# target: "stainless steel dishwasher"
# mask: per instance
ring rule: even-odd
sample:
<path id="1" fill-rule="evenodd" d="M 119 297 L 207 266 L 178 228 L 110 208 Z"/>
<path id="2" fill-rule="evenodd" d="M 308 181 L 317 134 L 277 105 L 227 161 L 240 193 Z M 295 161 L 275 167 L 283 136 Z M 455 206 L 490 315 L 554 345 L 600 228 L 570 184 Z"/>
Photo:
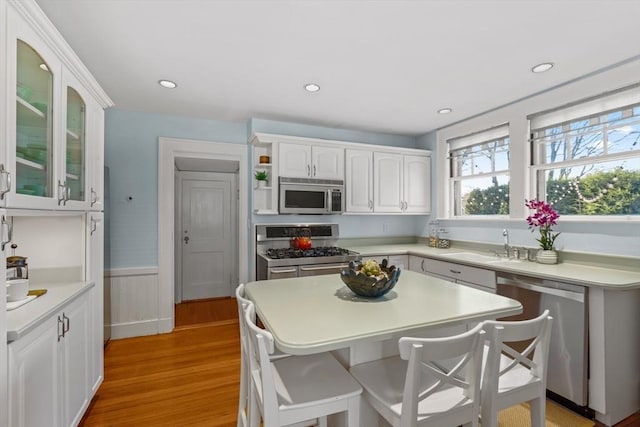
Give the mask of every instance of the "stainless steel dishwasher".
<path id="1" fill-rule="evenodd" d="M 520 301 L 523 306 L 523 314 L 499 320 L 522 320 L 534 318 L 548 308 L 554 319 L 552 329 L 549 354 L 547 389 L 581 407 L 585 407 L 588 402 L 588 308 L 587 287 L 507 273 L 498 273 L 496 281 L 497 285 L 496 293 Z"/>

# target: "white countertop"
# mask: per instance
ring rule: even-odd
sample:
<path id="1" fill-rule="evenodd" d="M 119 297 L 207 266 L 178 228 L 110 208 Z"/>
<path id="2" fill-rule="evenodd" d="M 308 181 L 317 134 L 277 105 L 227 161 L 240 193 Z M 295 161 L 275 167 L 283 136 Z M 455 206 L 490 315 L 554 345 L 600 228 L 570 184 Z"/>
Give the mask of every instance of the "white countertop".
<path id="1" fill-rule="evenodd" d="M 19 338 L 34 328 L 65 304 L 88 290 L 94 286 L 94 282 L 75 282 L 73 283 L 58 283 L 52 284 L 40 283 L 35 286 L 31 284 L 30 289 L 47 289 L 47 293 L 22 306 L 10 311 L 6 312 L 7 322 L 7 341 L 10 342 Z"/>
<path id="2" fill-rule="evenodd" d="M 492 319 L 519 313 L 523 310 L 519 302 L 511 299 L 403 269 L 397 284 L 388 294 L 376 299 L 358 297 L 347 288 L 338 274 L 251 282 L 246 285 L 247 296 L 254 302 L 258 316 L 274 337 L 277 347 L 285 353 L 300 355 L 340 349 L 364 341 L 377 341 L 411 334 L 411 332 L 430 327 L 446 326 L 473 321 Z"/>
<path id="3" fill-rule="evenodd" d="M 399 255 L 407 254 L 437 259 L 452 262 L 480 267 L 492 270 L 552 280 L 556 280 L 591 287 L 600 287 L 618 290 L 624 290 L 640 288 L 640 272 L 615 268 L 608 268 L 575 263 L 562 262 L 554 265 L 547 265 L 526 261 L 513 261 L 490 264 L 460 259 L 446 255 L 458 252 L 471 252 L 471 251 L 454 247 L 447 249 L 431 248 L 424 244 L 410 243 L 408 244 L 392 244 L 357 246 L 346 246 L 347 249 L 357 252 L 364 256 Z M 480 255 L 489 255 L 488 251 Z"/>

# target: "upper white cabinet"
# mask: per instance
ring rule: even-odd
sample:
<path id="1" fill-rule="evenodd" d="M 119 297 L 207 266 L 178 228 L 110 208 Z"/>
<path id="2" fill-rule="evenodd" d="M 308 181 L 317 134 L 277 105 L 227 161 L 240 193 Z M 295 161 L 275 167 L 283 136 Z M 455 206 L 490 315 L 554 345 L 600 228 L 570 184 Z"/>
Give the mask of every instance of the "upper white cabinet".
<path id="1" fill-rule="evenodd" d="M 403 202 L 403 156 L 399 154 L 385 153 L 379 153 L 375 152 L 373 157 L 374 163 L 374 212 L 402 212 L 404 207 Z"/>
<path id="2" fill-rule="evenodd" d="M 279 148 L 280 163 L 279 170 L 279 175 L 284 177 L 299 178 L 330 179 L 344 179 L 344 148 L 340 147 L 319 146 L 313 145 L 289 143 L 280 143 Z"/>
<path id="3" fill-rule="evenodd" d="M 414 155 L 356 149 L 346 149 L 346 211 L 352 213 L 410 213 L 419 214 L 430 213 L 431 209 L 430 196 L 430 155 Z"/>
<path id="4" fill-rule="evenodd" d="M 406 155 L 403 158 L 403 196 L 404 208 L 403 212 L 410 213 L 431 213 L 431 172 L 430 157 Z"/>
<path id="5" fill-rule="evenodd" d="M 347 149 L 345 153 L 346 179 L 346 212 L 365 213 L 373 211 L 373 152 L 367 150 Z"/>
<path id="6" fill-rule="evenodd" d="M 112 104 L 71 50 L 50 25 L 34 1 L 8 2 L 6 17 L 6 37 L 5 41 L 6 67 L 2 70 L 4 98 L 6 136 L 0 144 L 0 206 L 11 208 L 58 210 L 74 210 L 101 209 L 102 180 L 96 177 L 96 172 L 102 175 L 103 165 L 98 163 L 98 157 L 102 162 L 104 108 Z"/>

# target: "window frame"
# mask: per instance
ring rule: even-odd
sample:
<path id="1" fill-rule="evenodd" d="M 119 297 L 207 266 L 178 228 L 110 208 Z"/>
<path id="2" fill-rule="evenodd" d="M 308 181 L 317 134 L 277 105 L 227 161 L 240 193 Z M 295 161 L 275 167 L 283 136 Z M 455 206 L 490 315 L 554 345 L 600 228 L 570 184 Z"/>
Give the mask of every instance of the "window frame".
<path id="1" fill-rule="evenodd" d="M 573 168 L 582 166 L 603 164 L 628 159 L 640 160 L 640 148 L 629 151 L 610 153 L 607 132 L 612 128 L 608 121 L 596 124 L 590 124 L 589 127 L 599 126 L 603 141 L 608 141 L 603 146 L 603 154 L 583 157 L 549 163 L 543 163 L 546 159 L 547 149 L 544 136 L 536 136 L 534 132 L 540 132 L 553 127 L 567 127 L 570 131 L 570 125 L 573 123 L 609 115 L 620 111 L 629 110 L 633 111 L 640 108 L 640 91 L 637 87 L 629 91 L 625 91 L 617 97 L 613 95 L 592 98 L 582 103 L 578 102 L 565 109 L 560 108 L 547 113 L 539 113 L 527 117 L 529 132 L 528 146 L 529 150 L 529 178 L 531 183 L 530 194 L 540 200 L 547 200 L 546 187 L 546 171 L 564 168 Z M 598 215 L 572 214 L 562 213 L 563 221 L 583 221 L 616 222 L 623 220 L 640 221 L 640 214 Z M 533 124 L 538 116 L 544 116 L 544 125 L 532 130 Z M 557 113 L 558 121 L 554 123 L 547 118 Z M 600 100 L 603 110 L 594 110 L 593 104 L 597 105 Z M 585 111 L 579 116 L 575 111 Z M 563 134 L 568 135 L 567 131 L 563 130 Z M 636 101 L 630 104 L 625 104 L 631 101 Z M 570 150 L 570 145 L 564 148 Z M 597 130 L 591 134 L 597 134 Z M 568 136 L 565 140 L 571 140 Z M 616 102 L 621 105 L 616 106 Z M 588 109 L 592 110 L 587 113 Z"/>
<path id="2" fill-rule="evenodd" d="M 462 212 L 463 207 L 457 208 L 459 204 L 461 205 L 462 198 L 458 196 L 459 191 L 456 190 L 456 184 L 480 178 L 502 177 L 506 176 L 508 180 L 508 188 L 510 188 L 511 178 L 511 140 L 508 123 L 504 123 L 468 135 L 446 139 L 446 157 L 448 169 L 448 188 L 447 207 L 449 214 L 449 219 L 459 220 L 462 219 L 502 219 L 509 218 L 511 210 L 510 195 L 510 191 L 507 191 L 507 196 L 509 208 L 509 213 L 505 214 L 460 214 L 457 212 Z M 498 141 L 503 141 L 503 145 L 507 146 L 506 154 L 509 165 L 506 169 L 495 170 L 495 162 L 492 166 L 493 171 L 474 174 L 472 162 L 472 173 L 469 175 L 456 174 L 459 169 L 455 163 L 457 161 L 454 153 L 474 147 Z"/>

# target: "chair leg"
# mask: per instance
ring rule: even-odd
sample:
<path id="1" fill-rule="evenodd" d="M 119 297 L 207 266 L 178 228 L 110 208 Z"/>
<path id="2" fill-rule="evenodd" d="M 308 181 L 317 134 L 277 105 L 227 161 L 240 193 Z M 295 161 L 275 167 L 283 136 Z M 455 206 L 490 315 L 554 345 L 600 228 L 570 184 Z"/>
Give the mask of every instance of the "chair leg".
<path id="1" fill-rule="evenodd" d="M 248 426 L 251 427 L 259 427 L 260 423 L 260 410 L 258 406 L 257 399 L 255 395 L 255 392 L 252 386 L 250 386 L 249 398 L 248 411 L 249 415 L 249 419 Z"/>
<path id="2" fill-rule="evenodd" d="M 495 402 L 488 400 L 482 402 L 481 407 L 481 415 L 480 424 L 484 427 L 498 427 L 497 416 L 497 410 Z"/>
<path id="3" fill-rule="evenodd" d="M 531 425 L 533 427 L 545 427 L 546 409 L 546 399 L 542 398 L 538 398 L 530 401 Z"/>
<path id="4" fill-rule="evenodd" d="M 247 374 L 245 368 L 245 361 L 243 357 L 241 357 L 240 387 L 239 393 L 238 414 L 237 427 L 247 427 L 247 414 L 248 410 L 247 387 Z"/>

